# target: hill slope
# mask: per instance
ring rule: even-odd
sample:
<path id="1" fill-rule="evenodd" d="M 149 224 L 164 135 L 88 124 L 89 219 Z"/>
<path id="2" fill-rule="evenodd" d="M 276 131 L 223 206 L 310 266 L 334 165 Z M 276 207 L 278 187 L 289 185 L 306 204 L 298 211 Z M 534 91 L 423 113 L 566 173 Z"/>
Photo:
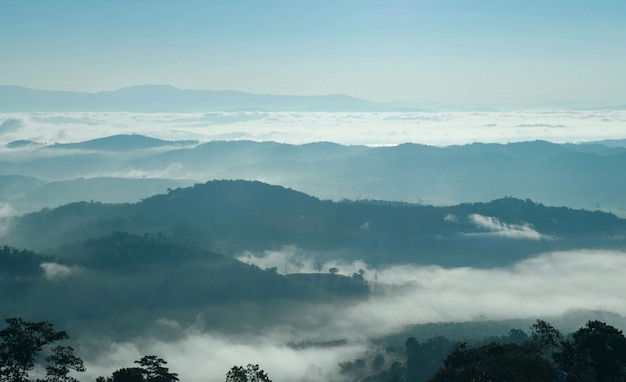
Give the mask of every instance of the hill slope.
<path id="1" fill-rule="evenodd" d="M 171 240 L 234 255 L 246 250 L 261 251 L 291 245 L 320 252 L 320 256 L 335 256 L 338 250 L 345 259 L 362 259 L 368 262 L 385 264 L 401 262 L 449 265 L 489 265 L 508 264 L 540 252 L 578 248 L 623 248 L 626 221 L 608 213 L 550 207 L 527 200 L 505 198 L 486 203 L 470 203 L 447 207 L 437 207 L 403 203 L 379 202 L 337 202 L 325 201 L 282 187 L 247 181 L 212 181 L 154 196 L 133 204 L 106 205 L 98 203 L 75 203 L 14 219 L 3 240 L 13 246 L 34 249 L 44 249 L 72 241 L 92 238 L 119 231 L 141 234 L 159 234 Z"/>
<path id="2" fill-rule="evenodd" d="M 203 312 L 211 312 L 206 323 L 217 325 L 227 331 L 253 322 L 260 328 L 275 322 L 269 311 L 296 304 L 335 301 L 344 301 L 366 297 L 369 293 L 367 285 L 361 281 L 338 275 L 310 275 L 316 280 L 307 282 L 277 274 L 274 270 L 265 270 L 206 250 L 167 242 L 161 237 L 139 236 L 117 232 L 109 235 L 64 245 L 50 252 L 46 256 L 7 247 L 0 248 L 0 289 L 5 297 L 0 302 L 0 309 L 7 314 L 25 317 L 40 317 L 80 328 L 98 327 L 99 333 L 110 329 L 115 337 L 137 334 L 136 330 L 148 330 L 162 318 L 189 323 Z M 236 313 L 245 307 L 247 314 L 242 318 Z M 253 315 L 259 316 L 251 321 Z"/>

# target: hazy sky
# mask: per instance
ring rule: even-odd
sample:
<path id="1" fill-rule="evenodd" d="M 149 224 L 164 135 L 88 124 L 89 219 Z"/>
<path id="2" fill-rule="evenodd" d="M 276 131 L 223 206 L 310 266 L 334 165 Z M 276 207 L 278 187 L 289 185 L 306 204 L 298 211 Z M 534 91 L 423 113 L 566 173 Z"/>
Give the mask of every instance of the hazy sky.
<path id="1" fill-rule="evenodd" d="M 79 90 L 92 92 L 148 83 L 167 84 L 182 88 L 231 89 L 270 94 L 323 94 L 344 93 L 377 101 L 443 102 L 458 103 L 515 103 L 565 101 L 624 103 L 626 96 L 626 0 L 480 0 L 240 0 L 218 1 L 125 0 L 93 1 L 71 0 L 0 0 L 0 83 L 47 89 Z"/>

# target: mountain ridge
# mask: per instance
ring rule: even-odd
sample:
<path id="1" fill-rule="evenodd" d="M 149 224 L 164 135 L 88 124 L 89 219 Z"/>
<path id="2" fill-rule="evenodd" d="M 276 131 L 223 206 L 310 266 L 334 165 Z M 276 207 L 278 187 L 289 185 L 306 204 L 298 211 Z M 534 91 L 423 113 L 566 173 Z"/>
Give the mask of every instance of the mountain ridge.
<path id="1" fill-rule="evenodd" d="M 139 135 L 125 134 L 66 144 L 32 144 L 26 147 L 6 148 L 0 161 L 0 172 L 3 182 L 0 186 L 0 202 L 11 204 L 16 214 L 76 201 L 128 202 L 135 201 L 183 184 L 190 185 L 213 179 L 235 179 L 258 180 L 291 188 L 322 198 L 334 200 L 380 199 L 444 205 L 491 200 L 507 195 L 552 205 L 564 205 L 574 208 L 609 210 L 624 216 L 626 187 L 623 177 L 612 175 L 626 172 L 626 147 L 614 147 L 597 144 L 559 144 L 542 141 L 534 141 L 504 144 L 480 143 L 440 147 L 409 143 L 396 146 L 373 147 L 320 142 L 297 145 L 270 141 L 236 140 L 215 140 L 207 142 L 183 141 L 166 141 Z M 38 182 L 26 182 L 8 176 L 15 174 L 35 178 Z M 120 186 L 121 181 L 113 178 L 123 179 L 130 186 L 132 180 L 139 190 Z M 146 184 L 154 183 L 162 179 L 160 190 Z M 43 183 L 55 182 L 53 194 Z M 107 188 L 105 178 L 111 181 Z"/>
<path id="2" fill-rule="evenodd" d="M 527 200 L 504 198 L 485 203 L 468 203 L 444 207 L 405 203 L 356 201 L 334 202 L 313 197 L 299 191 L 255 181 L 221 180 L 177 189 L 130 204 L 74 203 L 16 218 L 2 239 L 10 245 L 31 250 L 42 250 L 74 240 L 84 240 L 119 231 L 135 234 L 159 234 L 172 240 L 221 253 L 236 254 L 245 251 L 261 251 L 293 246 L 331 254 L 335 251 L 341 251 L 354 260 L 359 259 L 372 263 L 390 263 L 405 261 L 416 263 L 461 266 L 507 264 L 544 252 L 582 248 L 621 248 L 626 227 L 626 221 L 606 212 L 578 210 L 564 207 L 550 207 Z"/>
<path id="3" fill-rule="evenodd" d="M 377 103 L 343 94 L 319 95 L 276 95 L 251 93 L 240 91 L 228 90 L 181 89 L 168 85 L 139 85 L 126 87 L 111 91 L 102 91 L 94 93 L 71 91 L 43 90 L 11 85 L 0 85 L 0 112 L 50 112 L 93 111 L 158 112 L 234 111 L 238 110 L 261 111 L 373 111 L 389 109 L 389 105 Z"/>
<path id="4" fill-rule="evenodd" d="M 331 112 L 370 111 L 419 112 L 446 111 L 466 111 L 483 112 L 550 109 L 579 111 L 584 110 L 626 110 L 626 104 L 589 102 L 565 100 L 538 103 L 526 102 L 519 104 L 505 104 L 464 103 L 452 104 L 433 101 L 408 102 L 400 100 L 388 102 L 376 102 L 342 93 L 311 95 L 269 94 L 229 89 L 220 90 L 185 88 L 180 88 L 167 84 L 151 84 L 131 85 L 112 90 L 103 90 L 95 92 L 65 90 L 39 89 L 13 84 L 0 84 L 0 112 L 57 112 L 90 111 L 161 112 L 236 111 L 326 111 Z M 148 98 L 150 102 L 142 102 L 141 98 Z M 185 102 L 173 103 L 176 98 Z M 115 96 L 123 99 L 114 101 Z M 133 101 L 134 105 L 126 104 Z"/>

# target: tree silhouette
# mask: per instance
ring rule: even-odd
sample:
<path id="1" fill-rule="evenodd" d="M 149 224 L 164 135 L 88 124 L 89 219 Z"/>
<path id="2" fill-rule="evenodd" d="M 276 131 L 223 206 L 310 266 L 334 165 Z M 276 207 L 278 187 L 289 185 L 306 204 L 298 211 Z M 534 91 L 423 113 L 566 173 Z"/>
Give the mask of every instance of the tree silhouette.
<path id="1" fill-rule="evenodd" d="M 142 369 L 134 367 L 132 368 L 125 368 L 119 369 L 113 372 L 112 377 L 112 382 L 144 382 L 144 373 Z"/>
<path id="2" fill-rule="evenodd" d="M 52 350 L 52 354 L 46 357 L 46 361 L 49 363 L 46 367 L 47 375 L 45 379 L 46 382 L 79 382 L 76 378 L 69 376 L 70 371 L 83 372 L 86 370 L 82 359 L 74 354 L 74 348 L 67 346 L 55 346 Z"/>
<path id="3" fill-rule="evenodd" d="M 542 350 L 552 350 L 559 346 L 559 342 L 561 339 L 561 333 L 555 328 L 544 320 L 537 320 L 530 328 L 530 338 L 533 343 Z"/>
<path id="4" fill-rule="evenodd" d="M 560 332 L 550 324 L 547 322 L 539 319 L 530 327 L 531 333 L 529 343 L 534 346 L 548 359 L 554 351 L 558 348 L 561 338 Z"/>
<path id="5" fill-rule="evenodd" d="M 226 375 L 226 382 L 271 382 L 266 372 L 261 369 L 258 364 L 248 364 L 246 368 L 242 366 L 234 366 L 230 369 Z"/>
<path id="6" fill-rule="evenodd" d="M 420 343 L 413 337 L 409 337 L 405 342 L 405 347 L 407 355 L 406 370 L 407 381 L 412 381 L 417 380 L 419 372 L 419 359 L 421 355 L 420 352 Z"/>
<path id="7" fill-rule="evenodd" d="M 457 346 L 444 361 L 444 366 L 437 371 L 429 380 L 429 382 L 458 382 L 473 381 L 477 382 L 500 381 L 533 382 L 555 380 L 555 371 L 551 364 L 533 347 L 514 344 L 501 344 L 493 343 L 477 348 L 469 348 L 463 344 Z"/>
<path id="8" fill-rule="evenodd" d="M 28 380 L 29 372 L 35 367 L 35 361 L 44 347 L 52 343 L 69 338 L 66 332 L 55 330 L 50 322 L 27 322 L 20 318 L 9 318 L 5 320 L 7 326 L 0 331 L 0 382 L 23 382 Z M 49 358 L 53 362 L 51 372 L 56 373 L 62 373 L 64 367 L 72 368 L 77 358 L 66 348 L 61 347 Z M 49 378 L 62 378 L 59 374 Z M 70 353 L 75 358 L 66 358 Z M 62 364 L 69 361 L 69 364 Z"/>
<path id="9" fill-rule="evenodd" d="M 171 382 L 180 381 L 176 373 L 171 373 L 168 368 L 164 366 L 168 363 L 165 360 L 154 355 L 146 355 L 139 360 L 134 362 L 140 365 L 144 376 L 146 381 L 151 382 Z"/>
<path id="10" fill-rule="evenodd" d="M 621 331 L 605 323 L 597 321 L 590 321 L 583 327 L 572 334 L 572 339 L 562 343 L 562 349 L 554 354 L 554 358 L 562 370 L 568 373 L 567 382 L 591 381 L 612 382 L 626 380 L 626 339 Z"/>

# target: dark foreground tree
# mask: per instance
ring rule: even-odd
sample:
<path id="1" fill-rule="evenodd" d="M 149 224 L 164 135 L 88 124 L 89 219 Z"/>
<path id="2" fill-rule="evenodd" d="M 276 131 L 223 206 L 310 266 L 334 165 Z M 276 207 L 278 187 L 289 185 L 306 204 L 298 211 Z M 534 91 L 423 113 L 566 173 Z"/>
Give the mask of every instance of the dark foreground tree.
<path id="1" fill-rule="evenodd" d="M 112 377 L 107 378 L 99 377 L 96 382 L 175 382 L 179 381 L 178 374 L 170 372 L 168 368 L 164 366 L 168 363 L 163 359 L 155 355 L 147 355 L 138 360 L 133 362 L 140 365 L 140 367 L 121 368 L 112 373 Z"/>
<path id="2" fill-rule="evenodd" d="M 113 382 L 144 382 L 144 374 L 142 369 L 134 367 L 132 368 L 122 368 L 117 370 L 113 372 L 111 380 Z M 102 382 L 103 378 L 98 381 Z"/>
<path id="3" fill-rule="evenodd" d="M 86 370 L 82 359 L 74 354 L 74 348 L 67 346 L 55 346 L 52 350 L 52 354 L 46 357 L 48 364 L 46 367 L 47 374 L 45 380 L 47 382 L 78 382 L 78 380 L 69 375 L 71 371 L 79 372 L 83 372 Z"/>
<path id="4" fill-rule="evenodd" d="M 552 353 L 559 348 L 559 344 L 561 340 L 561 335 L 559 331 L 546 321 L 538 319 L 531 327 L 530 345 L 535 346 L 545 356 L 551 356 Z"/>
<path id="5" fill-rule="evenodd" d="M 48 322 L 27 322 L 20 318 L 9 318 L 4 321 L 8 324 L 4 329 L 0 330 L 0 382 L 21 382 L 28 381 L 30 372 L 35 366 L 35 361 L 46 346 L 68 338 L 67 332 L 55 330 L 52 324 Z M 78 371 L 85 371 L 81 360 L 73 354 L 73 348 L 58 346 L 52 349 L 52 354 L 45 359 L 50 363 L 46 369 L 48 373 L 46 379 L 52 381 L 67 381 L 71 380 L 68 374 L 71 370 Z"/>
<path id="6" fill-rule="evenodd" d="M 567 382 L 621 382 L 626 381 L 626 339 L 621 331 L 605 323 L 598 321 L 589 321 L 586 325 L 572 334 L 572 339 L 562 343 L 561 351 L 555 353 L 554 358 L 561 369 L 567 373 Z"/>
<path id="7" fill-rule="evenodd" d="M 534 382 L 551 381 L 555 379 L 555 370 L 549 362 L 533 347 L 514 344 L 501 344 L 493 343 L 477 348 L 468 348 L 464 343 L 456 347 L 444 361 L 444 366 L 428 379 L 432 382 L 484 382 L 497 381 L 520 382 Z"/>
<path id="8" fill-rule="evenodd" d="M 168 363 L 165 360 L 154 355 L 148 355 L 143 357 L 134 363 L 139 364 L 144 376 L 146 381 L 151 382 L 174 382 L 179 381 L 178 374 L 169 372 L 169 369 L 164 366 Z"/>
<path id="9" fill-rule="evenodd" d="M 258 364 L 248 364 L 246 368 L 242 366 L 234 366 L 230 369 L 226 375 L 226 382 L 271 382 L 266 372 L 261 369 Z"/>

